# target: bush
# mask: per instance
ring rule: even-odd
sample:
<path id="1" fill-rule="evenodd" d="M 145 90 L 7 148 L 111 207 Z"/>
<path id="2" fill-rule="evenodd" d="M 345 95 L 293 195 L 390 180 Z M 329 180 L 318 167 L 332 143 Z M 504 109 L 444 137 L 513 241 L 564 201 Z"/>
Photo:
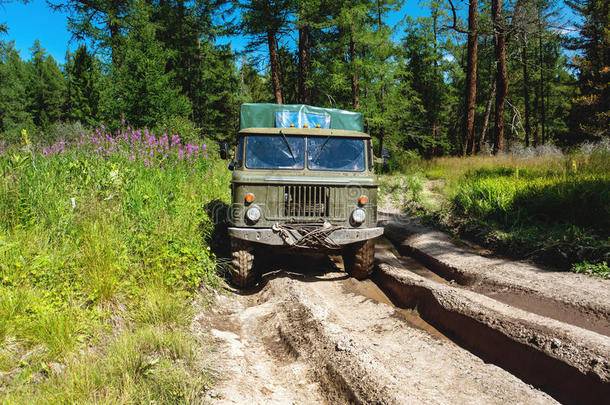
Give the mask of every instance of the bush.
<path id="1" fill-rule="evenodd" d="M 582 263 L 573 264 L 572 269 L 575 273 L 579 273 L 596 276 L 605 279 L 610 279 L 610 267 L 605 261 L 598 264 L 592 264 L 585 261 Z"/>
<path id="2" fill-rule="evenodd" d="M 166 133 L 171 136 L 172 135 L 178 134 L 185 143 L 202 141 L 201 129 L 196 127 L 194 123 L 187 118 L 174 116 L 167 119 L 163 122 L 159 123 L 154 129 L 154 133 L 161 134 Z"/>

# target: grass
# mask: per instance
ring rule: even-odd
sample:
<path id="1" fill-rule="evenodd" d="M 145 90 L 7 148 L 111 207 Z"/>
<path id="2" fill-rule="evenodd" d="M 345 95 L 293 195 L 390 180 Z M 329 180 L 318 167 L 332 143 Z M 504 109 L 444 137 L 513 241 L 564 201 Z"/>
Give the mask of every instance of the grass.
<path id="1" fill-rule="evenodd" d="M 214 227 L 204 208 L 211 201 L 228 201 L 228 170 L 193 146 L 182 145 L 175 139 L 166 147 L 132 131 L 133 140 L 123 138 L 121 151 L 108 135 L 98 130 L 98 134 L 44 151 L 30 144 L 6 148 L 0 155 L 0 362 L 0 403 L 187 403 L 200 401 L 211 380 L 206 367 L 209 351 L 204 338 L 190 330 L 195 305 L 201 305 L 199 289 L 218 287 L 215 257 L 208 246 Z"/>
<path id="2" fill-rule="evenodd" d="M 384 177 L 382 191 L 392 195 L 391 184 L 408 184 L 416 179 L 423 179 L 424 186 L 411 186 L 408 193 L 397 189 L 404 209 L 461 236 L 474 240 L 498 252 L 517 258 L 528 258 L 562 268 L 577 268 L 580 263 L 591 263 L 595 266 L 610 259 L 610 151 L 604 147 L 585 153 L 524 158 L 512 156 L 478 156 L 466 158 L 443 158 L 428 160 L 411 160 L 402 172 Z M 580 272 L 608 277 L 606 273 L 597 271 Z M 390 199 L 396 202 L 399 198 L 395 195 Z"/>

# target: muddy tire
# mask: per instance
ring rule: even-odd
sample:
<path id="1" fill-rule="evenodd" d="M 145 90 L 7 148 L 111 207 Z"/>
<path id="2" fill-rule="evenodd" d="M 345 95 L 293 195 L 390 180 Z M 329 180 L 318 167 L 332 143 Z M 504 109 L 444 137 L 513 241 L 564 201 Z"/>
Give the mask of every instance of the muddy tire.
<path id="1" fill-rule="evenodd" d="M 344 248 L 343 255 L 344 264 L 346 272 L 356 279 L 361 280 L 368 278 L 373 271 L 374 265 L 375 243 L 373 239 L 362 242 L 349 245 Z"/>
<path id="2" fill-rule="evenodd" d="M 231 249 L 232 265 L 231 280 L 234 285 L 239 288 L 247 288 L 253 286 L 256 282 L 257 276 L 254 267 L 254 247 L 249 243 L 239 239 L 231 238 Z"/>

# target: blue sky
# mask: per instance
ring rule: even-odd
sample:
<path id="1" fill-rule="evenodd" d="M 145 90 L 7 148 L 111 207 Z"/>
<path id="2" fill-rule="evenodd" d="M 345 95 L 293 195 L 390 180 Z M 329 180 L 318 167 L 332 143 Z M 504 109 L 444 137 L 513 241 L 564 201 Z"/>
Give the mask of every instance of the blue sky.
<path id="1" fill-rule="evenodd" d="M 64 62 L 66 49 L 75 50 L 78 46 L 77 41 L 71 41 L 71 35 L 67 29 L 67 15 L 51 10 L 44 0 L 32 0 L 27 4 L 14 2 L 0 6 L 0 22 L 6 23 L 9 31 L 2 39 L 10 41 L 14 39 L 16 49 L 20 51 L 22 58 L 29 59 L 31 47 L 36 39 L 40 39 L 42 46 L 60 63 Z M 419 0 L 407 0 L 401 10 L 392 12 L 386 19 L 386 23 L 393 26 L 403 19 L 405 15 L 416 17 L 426 14 L 427 10 L 420 6 Z M 243 37 L 221 39 L 222 43 L 231 42 L 232 48 L 236 50 L 242 50 L 247 42 Z M 398 33 L 396 39 L 400 39 L 400 33 Z"/>

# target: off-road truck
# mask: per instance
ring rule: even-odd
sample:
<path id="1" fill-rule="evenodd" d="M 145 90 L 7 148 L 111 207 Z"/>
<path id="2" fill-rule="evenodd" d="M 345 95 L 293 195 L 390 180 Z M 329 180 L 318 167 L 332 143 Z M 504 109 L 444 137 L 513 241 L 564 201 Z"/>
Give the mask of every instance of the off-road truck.
<path id="1" fill-rule="evenodd" d="M 377 227 L 377 181 L 373 169 L 374 160 L 371 137 L 363 131 L 363 119 L 361 113 L 301 105 L 243 104 L 241 108 L 240 125 L 235 153 L 229 167 L 232 171 L 232 205 L 229 232 L 232 255 L 232 282 L 243 289 L 256 283 L 258 276 L 256 264 L 262 245 L 319 251 L 341 251 L 346 271 L 358 280 L 368 277 L 372 271 L 374 259 L 374 239 L 383 233 L 383 228 Z"/>

